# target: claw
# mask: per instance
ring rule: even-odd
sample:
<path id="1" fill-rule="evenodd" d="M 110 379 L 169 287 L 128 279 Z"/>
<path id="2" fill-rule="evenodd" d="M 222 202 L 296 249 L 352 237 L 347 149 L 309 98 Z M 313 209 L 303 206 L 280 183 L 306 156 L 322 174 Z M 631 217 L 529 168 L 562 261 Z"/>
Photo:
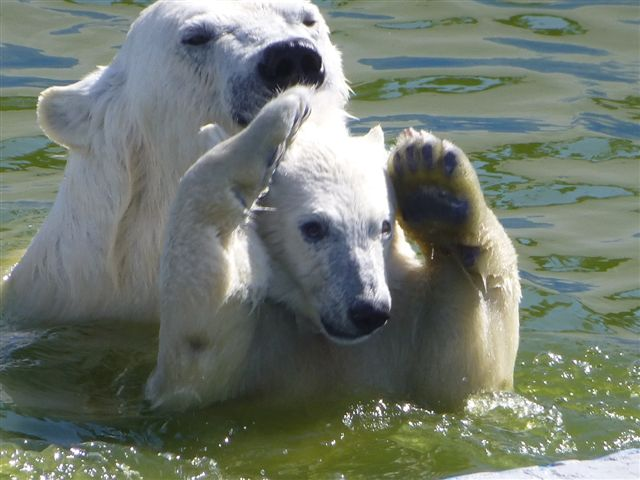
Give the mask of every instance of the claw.
<path id="1" fill-rule="evenodd" d="M 414 128 L 410 127 L 408 128 L 406 128 L 403 132 L 409 139 L 418 135 L 418 133 Z"/>
<path id="2" fill-rule="evenodd" d="M 296 116 L 294 120 L 286 141 L 287 146 L 293 143 L 298 132 L 303 123 L 307 120 L 311 113 L 311 106 L 308 104 L 306 104 L 302 113 Z"/>
<path id="3" fill-rule="evenodd" d="M 310 105 L 308 103 L 305 107 L 302 117 L 301 123 L 305 121 L 310 115 L 312 110 Z"/>

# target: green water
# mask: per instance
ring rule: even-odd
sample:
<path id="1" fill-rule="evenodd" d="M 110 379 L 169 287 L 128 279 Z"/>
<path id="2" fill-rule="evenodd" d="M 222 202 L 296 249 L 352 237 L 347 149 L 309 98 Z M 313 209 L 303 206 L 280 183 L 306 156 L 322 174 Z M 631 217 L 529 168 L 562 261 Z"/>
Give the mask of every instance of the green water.
<path id="1" fill-rule="evenodd" d="M 356 96 L 350 105 L 356 132 L 381 122 L 390 142 L 403 126 L 426 128 L 456 141 L 473 158 L 489 200 L 513 238 L 519 253 L 524 295 L 521 311 L 521 344 L 516 369 L 516 392 L 474 396 L 463 411 L 442 415 L 396 398 L 349 398 L 318 401 L 275 408 L 244 401 L 175 416 L 160 416 L 145 409 L 140 390 L 154 362 L 155 328 L 107 325 L 20 332 L 0 331 L 0 478 L 275 478 L 426 478 L 543 463 L 564 458 L 591 458 L 624 448 L 640 447 L 640 173 L 639 8 L 636 1 L 547 1 L 534 3 L 502 0 L 454 1 L 336 1 L 319 2 L 345 58 L 345 68 Z M 43 137 L 35 122 L 36 98 L 44 87 L 76 81 L 96 65 L 109 62 L 131 22 L 146 2 L 97 0 L 0 1 L 1 76 L 0 118 L 1 270 L 6 275 L 47 214 L 63 174 L 65 151 Z"/>

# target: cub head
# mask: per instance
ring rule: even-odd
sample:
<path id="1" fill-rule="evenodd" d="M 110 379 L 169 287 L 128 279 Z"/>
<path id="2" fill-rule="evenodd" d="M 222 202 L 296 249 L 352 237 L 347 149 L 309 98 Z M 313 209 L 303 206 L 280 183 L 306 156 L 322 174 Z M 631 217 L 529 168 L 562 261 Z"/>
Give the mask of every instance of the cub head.
<path id="1" fill-rule="evenodd" d="M 266 102 L 279 92 L 294 84 L 313 85 L 326 92 L 339 107 L 346 102 L 348 90 L 342 69 L 340 55 L 329 39 L 329 30 L 317 7 L 305 0 L 236 1 L 192 0 L 159 0 L 144 11 L 133 24 L 121 49 L 110 65 L 96 71 L 77 83 L 63 87 L 53 87 L 45 91 L 40 98 L 38 113 L 41 126 L 53 140 L 73 148 L 90 148 L 101 131 L 113 129 L 114 133 L 105 132 L 107 143 L 113 143 L 115 136 L 132 137 L 130 130 L 135 130 L 160 151 L 163 145 L 191 141 L 203 124 L 216 123 L 230 133 L 236 132 L 248 124 Z"/>
<path id="2" fill-rule="evenodd" d="M 259 233 L 273 262 L 275 275 L 270 294 L 274 300 L 284 303 L 295 312 L 299 322 L 310 322 L 313 330 L 320 331 L 336 343 L 350 344 L 364 339 L 386 323 L 390 315 L 391 297 L 387 282 L 387 265 L 395 224 L 393 196 L 385 171 L 387 155 L 381 128 L 376 127 L 363 137 L 351 137 L 341 128 L 322 129 L 309 120 L 301 128 L 275 173 L 270 189 L 255 214 Z"/>

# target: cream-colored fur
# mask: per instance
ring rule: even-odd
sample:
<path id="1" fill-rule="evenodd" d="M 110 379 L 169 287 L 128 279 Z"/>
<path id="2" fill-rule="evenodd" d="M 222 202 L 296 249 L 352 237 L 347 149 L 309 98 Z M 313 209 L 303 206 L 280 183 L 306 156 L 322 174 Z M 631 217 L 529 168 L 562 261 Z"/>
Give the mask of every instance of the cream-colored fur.
<path id="1" fill-rule="evenodd" d="M 379 126 L 364 137 L 351 137 L 340 121 L 341 112 L 325 108 L 304 89 L 296 87 L 269 103 L 246 130 L 213 147 L 183 177 L 172 213 L 161 269 L 161 325 L 158 364 L 147 386 L 147 396 L 155 406 L 180 409 L 247 395 L 281 398 L 359 391 L 395 394 L 411 398 L 435 408 L 452 408 L 471 392 L 511 388 L 518 337 L 518 305 L 520 293 L 515 252 L 501 225 L 486 205 L 470 162 L 459 149 L 426 133 L 407 131 L 399 139 L 387 170 L 387 154 Z M 405 198 L 414 190 L 437 188 L 454 195 L 446 198 L 470 201 L 464 222 L 448 230 L 430 219 L 413 221 Z M 358 300 L 392 307 L 387 325 L 364 333 L 353 323 L 349 308 Z M 430 171 L 410 164 L 427 143 L 434 152 Z M 310 219 L 326 223 L 325 236 L 305 238 L 304 224 Z M 421 259 L 408 244 L 396 217 L 421 250 Z M 278 167 L 270 162 L 275 152 L 285 153 Z M 395 225 L 390 235 L 384 234 L 384 221 Z M 311 105 L 312 116 L 300 127 Z M 470 258 L 462 248 L 472 247 Z M 271 181 L 268 193 L 258 198 Z"/>

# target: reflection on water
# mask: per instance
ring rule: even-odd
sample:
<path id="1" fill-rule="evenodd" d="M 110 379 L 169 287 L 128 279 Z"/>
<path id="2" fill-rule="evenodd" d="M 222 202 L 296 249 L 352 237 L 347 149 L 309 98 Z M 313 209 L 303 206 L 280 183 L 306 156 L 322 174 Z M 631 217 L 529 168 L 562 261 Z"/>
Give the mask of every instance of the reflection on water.
<path id="1" fill-rule="evenodd" d="M 569 35 L 577 35 L 586 33 L 586 30 L 576 21 L 563 17 L 555 15 L 537 14 L 526 14 L 513 16 L 507 19 L 497 19 L 498 22 L 512 26 L 527 29 L 536 34 L 556 36 Z M 561 48 L 559 53 L 566 53 Z"/>
<path id="2" fill-rule="evenodd" d="M 473 17 L 464 16 L 466 17 L 454 17 L 435 20 L 430 19 L 424 20 L 417 20 L 406 22 L 389 22 L 379 23 L 374 26 L 385 29 L 413 30 L 417 29 L 432 28 L 438 26 L 444 26 L 466 24 L 475 24 L 479 22 Z"/>
<path id="3" fill-rule="evenodd" d="M 637 73 L 637 68 L 627 68 L 622 64 L 615 62 L 606 62 L 600 63 L 567 61 L 552 59 L 545 57 L 530 58 L 512 57 L 463 58 L 429 57 L 397 56 L 398 57 L 374 58 L 362 58 L 360 62 L 377 70 L 391 70 L 425 68 L 432 68 L 451 69 L 455 68 L 506 67 L 528 70 L 539 73 L 550 74 L 560 74 L 573 76 L 580 79 L 610 82 L 622 82 L 627 83 L 635 81 Z"/>
<path id="4" fill-rule="evenodd" d="M 616 258 L 592 257 L 564 255 L 552 255 L 546 256 L 531 256 L 530 258 L 538 265 L 540 270 L 554 271 L 559 272 L 604 272 L 614 268 L 626 261 L 631 261 L 631 258 Z"/>
<path id="5" fill-rule="evenodd" d="M 468 93 L 479 92 L 505 85 L 505 84 L 518 82 L 519 78 L 506 77 L 463 76 L 430 76 L 418 78 L 402 78 L 390 80 L 378 80 L 354 86 L 354 92 L 359 101 L 368 100 L 388 100 L 418 93 Z"/>
<path id="6" fill-rule="evenodd" d="M 507 45 L 539 53 L 566 54 L 575 54 L 597 56 L 604 56 L 609 55 L 607 51 L 600 49 L 571 44 L 560 44 L 553 42 L 549 42 L 516 38 L 506 38 L 490 37 L 485 40 L 500 44 Z"/>
<path id="7" fill-rule="evenodd" d="M 26 47 L 9 43 L 2 43 L 3 68 L 14 69 L 49 68 L 70 68 L 78 63 L 77 59 L 69 57 L 56 57 L 44 55 L 41 50 Z"/>
<path id="8" fill-rule="evenodd" d="M 568 1 L 539 4 L 494 0 L 420 3 L 323 1 L 318 2 L 332 27 L 356 96 L 350 107 L 357 133 L 381 122 L 389 142 L 406 126 L 428 129 L 454 140 L 470 154 L 490 203 L 513 238 L 519 253 L 523 287 L 521 344 L 516 371 L 516 392 L 475 395 L 461 412 L 439 413 L 398 398 L 341 398 L 273 408 L 248 400 L 168 417 L 149 411 L 142 398 L 142 385 L 154 363 L 157 329 L 144 326 L 99 325 L 20 332 L 0 329 L 0 426 L 4 443 L 0 447 L 0 471 L 24 479 L 47 473 L 53 478 L 227 478 L 231 477 L 360 478 L 387 475 L 396 478 L 436 477 L 487 469 L 500 469 L 569 458 L 589 458 L 620 449 L 640 446 L 640 345 L 639 224 L 640 126 L 638 9 L 636 1 Z M 64 149 L 48 141 L 35 125 L 36 98 L 42 88 L 70 83 L 111 58 L 127 27 L 145 2 L 59 1 L 44 2 L 3 2 L 0 155 L 0 266 L 6 275 L 49 211 L 65 168 Z"/>

